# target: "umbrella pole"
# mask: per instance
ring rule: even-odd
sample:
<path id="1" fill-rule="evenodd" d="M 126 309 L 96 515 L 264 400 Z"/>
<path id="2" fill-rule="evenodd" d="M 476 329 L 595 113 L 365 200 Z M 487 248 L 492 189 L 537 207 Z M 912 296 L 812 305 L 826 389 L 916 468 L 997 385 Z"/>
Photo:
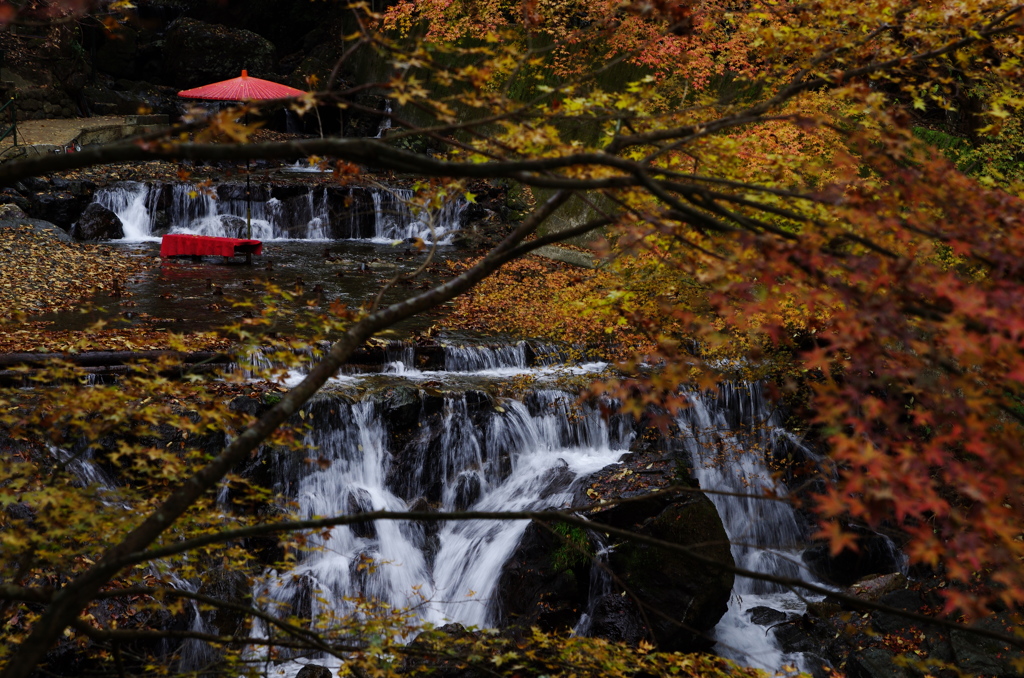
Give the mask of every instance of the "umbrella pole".
<path id="1" fill-rule="evenodd" d="M 247 210 L 246 214 L 247 226 L 247 231 L 246 238 L 252 240 L 251 219 L 251 186 L 250 161 L 247 157 L 246 166 L 246 192 Z M 252 265 L 252 254 L 247 252 L 246 257 L 246 265 Z M 245 119 L 245 123 L 247 127 L 248 114 L 246 110 Z"/>
<path id="2" fill-rule="evenodd" d="M 247 175 L 246 192 L 247 208 L 246 212 L 247 228 L 247 239 L 252 239 L 251 220 L 251 183 L 249 171 L 249 160 L 247 160 L 246 169 Z M 246 265 L 252 265 L 252 253 L 246 253 Z"/>

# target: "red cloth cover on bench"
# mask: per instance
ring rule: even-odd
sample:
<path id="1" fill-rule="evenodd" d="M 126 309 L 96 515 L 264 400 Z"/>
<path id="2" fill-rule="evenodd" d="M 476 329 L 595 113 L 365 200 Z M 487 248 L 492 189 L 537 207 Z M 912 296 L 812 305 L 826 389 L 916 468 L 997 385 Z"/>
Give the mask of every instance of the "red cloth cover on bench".
<path id="1" fill-rule="evenodd" d="M 162 237 L 160 254 L 164 257 L 188 255 L 194 256 L 215 255 L 230 257 L 236 255 L 236 247 L 250 245 L 252 254 L 261 255 L 262 247 L 262 242 L 254 239 L 242 239 L 221 237 L 201 236 L 186 234 L 169 234 Z M 250 248 L 245 248 L 241 253 Z"/>

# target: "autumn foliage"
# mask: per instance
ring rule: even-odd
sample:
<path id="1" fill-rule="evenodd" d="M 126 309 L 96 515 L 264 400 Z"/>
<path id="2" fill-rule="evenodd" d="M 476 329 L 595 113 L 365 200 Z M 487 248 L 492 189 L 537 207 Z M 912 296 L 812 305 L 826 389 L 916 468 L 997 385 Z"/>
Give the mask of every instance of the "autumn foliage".
<path id="1" fill-rule="evenodd" d="M 206 121 L 236 143 L 177 143 L 177 137 L 0 167 L 0 180 L 109 161 L 180 157 L 221 159 L 335 157 L 347 182 L 357 165 L 454 179 L 448 188 L 463 194 L 463 179 L 529 186 L 535 197 L 509 235 L 487 255 L 450 273 L 449 281 L 389 307 L 335 308 L 325 325 L 336 342 L 324 360 L 259 418 L 203 409 L 224 395 L 213 388 L 193 394 L 163 381 L 127 380 L 123 389 L 86 391 L 93 415 L 61 408 L 83 397 L 71 384 L 39 397 L 16 393 L 4 399 L 3 424 L 20 437 L 42 430 L 60 443 L 66 430 L 90 431 L 86 449 L 101 449 L 103 435 L 129 432 L 143 438 L 161 425 L 174 429 L 176 448 L 141 445 L 110 451 L 138 484 L 131 497 L 137 512 L 102 527 L 111 549 L 88 538 L 101 521 L 73 522 L 78 514 L 111 512 L 94 490 L 77 494 L 65 466 L 52 472 L 27 453 L 5 468 L 8 505 L 26 498 L 46 505 L 45 519 L 66 542 L 82 541 L 82 554 L 50 581 L 38 572 L 61 569 L 63 553 L 28 527 L 3 530 L 5 576 L 19 584 L 4 596 L 45 604 L 39 618 L 20 614 L 9 635 L 20 643 L 3 676 L 23 676 L 117 575 L 143 578 L 135 554 L 161 553 L 178 538 L 210 538 L 200 552 L 214 558 L 218 526 L 211 498 L 223 479 L 267 439 L 286 446 L 303 403 L 373 334 L 464 293 L 453 322 L 484 329 L 582 342 L 618 360 L 621 375 L 590 390 L 616 396 L 628 412 L 681 401 L 681 385 L 710 386 L 741 371 L 768 381 L 773 394 L 807 422 L 825 461 L 822 489 L 808 499 L 834 554 L 855 545 L 854 529 L 866 526 L 897 535 L 913 563 L 941 572 L 956 584 L 945 589 L 945 612 L 977 616 L 994 607 L 1024 604 L 1024 351 L 1024 209 L 1020 167 L 1024 6 L 1003 0 L 841 1 L 529 0 L 401 0 L 379 16 L 359 7 L 360 32 L 348 41 L 386 55 L 393 73 L 378 85 L 396 105 L 392 130 L 382 139 L 316 139 L 288 144 L 252 144 L 234 112 Z M 583 237 L 599 262 L 598 269 L 572 271 L 525 257 L 534 247 Z M 721 669 L 639 650 L 628 657 L 653 671 Z M 358 109 L 353 92 L 329 90 L 298 102 Z M 192 443 L 215 430 L 233 433 L 225 450 L 211 455 Z M 583 216 L 565 214 L 570 197 L 586 204 Z M 438 186 L 425 181 L 417 197 L 427 201 Z M 251 518 L 236 514 L 231 525 L 248 526 Z M 245 487 L 255 502 L 265 489 Z M 589 651 L 583 642 L 559 652 Z"/>
<path id="2" fill-rule="evenodd" d="M 447 2 L 399 3 L 386 14 L 384 26 L 410 32 L 422 20 L 427 42 L 464 40 L 483 31 L 512 31 L 528 54 L 544 45 L 558 72 L 570 78 L 616 56 L 647 71 L 647 76 L 615 91 L 585 77 L 560 87 L 536 84 L 535 120 L 509 129 L 487 152 L 571 157 L 585 148 L 565 121 L 588 119 L 603 131 L 597 146 L 631 161 L 614 168 L 584 161 L 563 174 L 592 183 L 620 209 L 600 251 L 607 262 L 598 273 L 546 271 L 540 263 L 517 263 L 461 303 L 462 320 L 498 330 L 581 337 L 639 349 L 634 358 L 658 362 L 681 383 L 691 383 L 700 364 L 712 376 L 722 355 L 747 355 L 751 365 L 772 365 L 775 391 L 809 417 L 837 475 L 815 504 L 834 552 L 855 544 L 847 525 L 899 528 L 913 562 L 940 568 L 962 583 L 988 571 L 988 594 L 947 592 L 948 609 L 976 612 L 992 597 L 1010 605 L 1024 599 L 1024 548 L 1020 528 L 1024 486 L 1021 371 L 1024 328 L 1014 306 L 1023 295 L 1020 185 L 1013 170 L 995 166 L 998 153 L 1014 147 L 1020 119 L 1021 9 L 1008 3 L 952 1 L 922 4 L 892 2 L 840 3 L 481 3 L 472 10 Z M 973 120 L 968 140 L 934 146 L 943 117 Z M 622 380 L 618 394 L 626 400 L 651 387 L 640 378 Z M 985 145 L 1001 150 L 968 168 L 965 158 Z M 495 103 L 511 69 L 489 73 Z"/>

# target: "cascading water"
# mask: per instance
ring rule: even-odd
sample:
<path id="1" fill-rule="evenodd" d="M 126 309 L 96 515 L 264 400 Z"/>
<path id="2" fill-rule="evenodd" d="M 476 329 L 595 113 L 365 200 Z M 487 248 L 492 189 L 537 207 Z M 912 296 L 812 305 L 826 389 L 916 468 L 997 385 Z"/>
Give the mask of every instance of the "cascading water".
<path id="1" fill-rule="evenodd" d="M 785 497 L 786 488 L 774 481 L 765 457 L 783 446 L 799 447 L 803 455 L 813 456 L 797 439 L 781 427 L 777 412 L 764 397 L 760 383 L 723 384 L 715 393 L 691 394 L 690 407 L 680 413 L 676 420 L 683 434 L 682 439 L 690 455 L 694 474 L 702 489 L 729 493 L 708 495 L 716 507 L 732 544 L 732 553 L 737 566 L 749 570 L 818 583 L 801 564 L 803 534 L 790 503 L 771 499 Z M 743 664 L 774 671 L 785 665 L 800 666 L 801 656 L 786 656 L 762 626 L 752 624 L 749 610 L 762 605 L 786 613 L 803 614 L 807 603 L 795 592 L 773 583 L 737 577 L 728 610 L 715 629 L 718 652 Z"/>
<path id="2" fill-rule="evenodd" d="M 420 392 L 418 427 L 412 439 L 398 449 L 382 415 L 387 403 L 366 400 L 352 405 L 340 398 L 313 407 L 314 425 L 307 441 L 324 459 L 324 468 L 280 468 L 281 489 L 296 497 L 303 516 L 351 514 L 382 509 L 401 511 L 410 506 L 432 506 L 439 510 L 516 511 L 570 505 L 575 492 L 574 482 L 618 460 L 632 439 L 632 426 L 625 420 L 605 418 L 597 407 L 575 408 L 576 393 L 539 389 L 523 400 L 490 401 L 481 391 L 455 391 L 442 398 Z M 467 625 L 486 626 L 497 624 L 496 588 L 504 565 L 520 541 L 529 521 L 469 521 L 445 523 L 435 530 L 407 522 L 377 521 L 367 524 L 334 528 L 328 536 L 315 537 L 318 549 L 310 553 L 288 574 L 271 573 L 255 590 L 267 593 L 269 607 L 286 611 L 301 603 L 316 617 L 352 615 L 358 595 L 401 607 L 415 607 L 420 620 L 440 625 L 453 620 Z M 474 361 L 458 348 L 462 378 L 490 379 L 516 367 L 497 362 L 493 349 Z M 396 363 L 405 367 L 409 356 L 392 349 Z M 523 366 L 521 345 L 507 356 Z M 407 370 L 413 380 L 426 374 Z M 469 362 L 484 366 L 472 372 Z"/>
<path id="3" fill-rule="evenodd" d="M 599 372 L 604 365 L 551 367 L 560 351 L 553 347 L 522 342 L 506 346 L 442 346 L 444 372 L 418 370 L 415 346 L 396 342 L 384 347 L 384 374 L 337 378 L 336 383 L 350 386 L 362 380 L 390 380 L 380 396 L 353 403 L 347 396 L 326 394 L 305 409 L 305 421 L 313 423 L 306 443 L 322 463 L 308 465 L 291 455 L 277 455 L 252 462 L 273 464 L 278 491 L 296 500 L 302 517 L 352 515 L 378 510 L 506 511 L 568 506 L 577 494 L 576 483 L 617 460 L 627 450 L 634 432 L 630 420 L 605 417 L 597 407 L 576 406 L 576 394 L 545 386 L 543 379 L 555 370 Z M 331 620 L 358 615 L 358 598 L 381 601 L 395 607 L 414 608 L 421 622 L 492 626 L 500 621 L 497 589 L 503 569 L 527 527 L 526 521 L 463 521 L 431 526 L 401 521 L 376 521 L 344 526 L 308 536 L 313 549 L 304 553 L 298 565 L 288 572 L 267 572 L 254 588 L 254 601 L 276 613 L 310 615 L 325 627 Z M 737 566 L 794 578 L 806 576 L 800 564 L 801 531 L 789 504 L 761 497 L 786 493 L 773 481 L 764 456 L 801 442 L 784 431 L 757 384 L 726 384 L 714 393 L 691 393 L 691 406 L 676 417 L 700 487 L 732 493 L 737 496 L 709 495 L 726 525 Z M 759 604 L 788 613 L 802 613 L 805 604 L 793 593 L 771 584 L 738 578 L 728 610 L 715 631 L 719 652 L 740 662 L 774 671 L 790 663 L 799 666 L 802 658 L 785 654 L 763 627 L 751 625 L 748 611 Z M 489 397 L 487 383 L 526 371 L 538 379 L 538 387 L 523 399 Z M 181 648 L 181 669 L 200 667 L 213 658 L 200 643 Z M 88 484 L 109 483 L 89 461 L 63 457 Z M 604 568 L 592 568 L 591 594 L 598 598 L 612 590 Z M 272 675 L 293 675 L 300 666 L 296 661 L 270 668 Z M 193 630 L 204 631 L 205 623 L 196 609 L 190 620 Z M 591 619 L 584 614 L 575 630 L 585 634 Z M 271 633 L 257 621 L 253 627 L 254 638 Z M 266 359 L 257 352 L 248 362 L 265 365 Z M 405 412 L 404 424 L 395 423 L 396 408 Z M 333 659 L 315 659 L 316 663 L 338 665 Z M 388 399 L 403 393 L 400 405 Z M 187 589 L 190 582 L 170 582 Z"/>
<path id="4" fill-rule="evenodd" d="M 94 202 L 116 214 L 121 219 L 125 241 L 142 241 L 152 239 L 154 207 L 152 203 L 156 194 L 150 191 L 149 185 L 139 182 L 119 182 L 113 186 L 99 189 L 94 196 Z"/>
<path id="5" fill-rule="evenodd" d="M 454 372 L 466 372 L 507 368 L 519 369 L 527 366 L 525 342 L 518 342 L 512 345 L 479 347 L 470 347 L 446 345 L 444 349 L 445 357 L 445 369 Z"/>
<path id="6" fill-rule="evenodd" d="M 383 112 L 384 114 L 378 128 L 375 138 L 383 138 L 386 134 L 388 130 L 392 128 L 392 104 L 390 99 L 385 99 L 385 107 Z"/>
<path id="7" fill-rule="evenodd" d="M 390 241 L 418 238 L 428 242 L 447 244 L 458 227 L 460 214 L 465 210 L 468 203 L 461 199 L 447 202 L 437 213 L 417 208 L 410 209 L 413 192 L 407 189 L 376 190 L 372 194 L 375 216 L 376 232 L 374 239 Z"/>
<path id="8" fill-rule="evenodd" d="M 412 192 L 408 190 L 366 187 L 309 186 L 269 187 L 261 185 L 224 184 L 214 192 L 189 183 L 153 184 L 138 182 L 121 182 L 96 191 L 94 202 L 114 213 L 122 222 L 125 241 L 156 240 L 159 233 L 168 232 L 224 237 L 252 237 L 260 240 L 289 239 L 315 240 L 355 238 L 386 242 L 416 237 L 429 242 L 447 243 L 460 227 L 462 214 L 468 203 L 461 199 L 450 201 L 437 211 L 409 208 Z"/>

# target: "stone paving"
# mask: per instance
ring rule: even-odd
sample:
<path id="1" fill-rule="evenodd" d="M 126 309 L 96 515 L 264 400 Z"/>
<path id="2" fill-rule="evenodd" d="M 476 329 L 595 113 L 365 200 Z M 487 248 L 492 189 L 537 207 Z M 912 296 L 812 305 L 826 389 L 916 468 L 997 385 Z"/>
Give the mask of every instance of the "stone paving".
<path id="1" fill-rule="evenodd" d="M 23 155 L 25 150 L 19 147 L 35 147 L 32 152 L 41 153 L 50 152 L 53 148 L 66 146 L 76 139 L 87 137 L 95 140 L 100 139 L 104 142 L 154 129 L 154 126 L 130 124 L 124 116 L 96 116 L 87 118 L 45 119 L 19 121 L 17 127 L 18 150 L 14 147 L 12 135 L 0 141 L 0 162 Z M 103 131 L 110 132 L 103 135 Z"/>

